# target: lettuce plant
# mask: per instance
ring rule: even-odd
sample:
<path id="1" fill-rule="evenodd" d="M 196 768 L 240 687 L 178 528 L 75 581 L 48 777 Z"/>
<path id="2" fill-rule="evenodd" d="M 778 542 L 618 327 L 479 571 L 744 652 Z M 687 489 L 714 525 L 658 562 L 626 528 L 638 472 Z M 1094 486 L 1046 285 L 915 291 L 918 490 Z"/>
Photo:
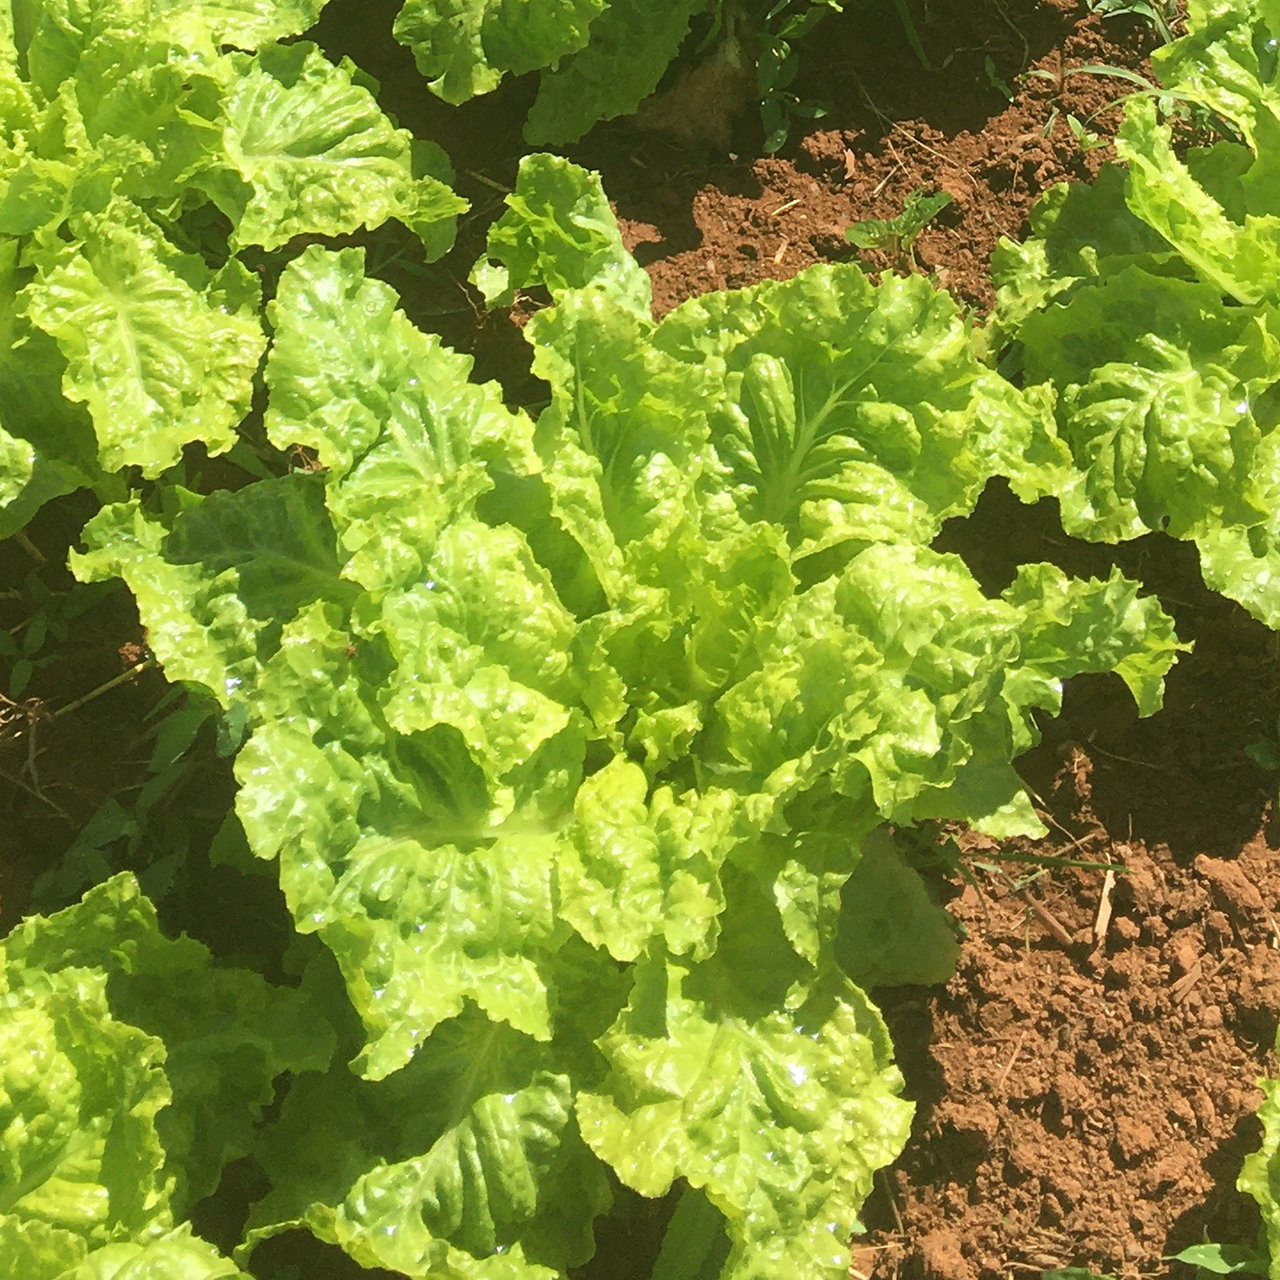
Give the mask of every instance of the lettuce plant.
<path id="1" fill-rule="evenodd" d="M 310 247 L 285 270 L 271 313 L 267 429 L 275 444 L 313 449 L 320 467 L 227 493 L 110 506 L 91 522 L 78 574 L 127 580 L 169 676 L 203 684 L 251 730 L 237 761 L 238 813 L 253 853 L 274 861 L 297 928 L 333 953 L 356 1022 L 340 1022 L 347 1064 L 298 1079 L 259 1151 L 273 1189 L 253 1210 L 243 1257 L 264 1237 L 302 1225 L 366 1265 L 423 1278 L 555 1280 L 592 1256 L 594 1222 L 623 1186 L 650 1198 L 681 1190 L 667 1257 L 687 1256 L 687 1273 L 731 1280 L 840 1277 L 873 1173 L 901 1150 L 911 1118 L 882 1021 L 857 979 L 946 969 L 951 940 L 921 926 L 937 953 L 901 968 L 868 947 L 894 913 L 873 891 L 919 908 L 919 888 L 884 838 L 885 824 L 958 817 L 997 834 L 1043 830 L 1009 762 L 1037 736 L 1032 709 L 1058 707 L 1062 679 L 1075 671 L 1116 670 L 1150 713 L 1178 648 L 1168 618 L 1123 578 L 1073 582 L 1049 565 L 1026 566 L 1000 598 L 986 598 L 959 559 L 927 549 L 945 517 L 968 510 L 997 467 L 1034 493 L 1047 436 L 1042 406 L 979 365 L 955 305 L 918 277 L 873 284 L 852 265 L 691 301 L 655 324 L 645 274 L 625 252 L 598 182 L 555 157 L 531 157 L 476 277 L 493 298 L 538 282 L 555 298 L 526 328 L 548 399 L 533 415 L 469 379 L 470 362 L 414 328 L 356 251 Z"/>
<path id="2" fill-rule="evenodd" d="M 444 156 L 394 127 L 376 106 L 369 83 L 347 62 L 333 66 L 310 43 L 277 44 L 307 27 L 319 6 L 310 2 L 243 4 L 5 0 L 0 5 L 0 535 L 19 529 L 46 499 L 129 467 L 152 478 L 177 462 L 185 445 L 198 441 L 211 454 L 230 449 L 249 405 L 264 346 L 260 280 L 236 256 L 246 245 L 274 249 L 300 234 L 342 234 L 397 218 L 421 236 L 430 254 L 445 251 L 461 202 L 448 190 Z"/>
<path id="3" fill-rule="evenodd" d="M 158 930 L 154 909 L 124 874 L 91 890 L 81 903 L 48 918 L 30 917 L 0 945 L 0 1130 L 4 1134 L 0 1205 L 0 1275 L 17 1280 L 99 1280 L 160 1277 L 188 1280 L 248 1280 L 231 1261 L 194 1234 L 184 1219 L 191 1205 L 213 1190 L 226 1163 L 248 1153 L 276 1077 L 285 1072 L 323 1070 L 333 1050 L 332 1033 L 298 992 L 273 988 L 254 972 L 213 968 L 207 950 L 189 938 L 170 940 Z"/>
<path id="4" fill-rule="evenodd" d="M 1019 370 L 1023 384 L 1051 389 L 1056 395 L 1058 432 L 1072 454 L 1059 486 L 1064 527 L 1073 535 L 1114 543 L 1155 529 L 1196 543 L 1205 580 L 1272 627 L 1280 627 L 1280 420 L 1276 391 L 1280 378 L 1280 198 L 1278 194 L 1280 107 L 1275 81 L 1279 21 L 1270 5 L 1194 1 L 1188 9 L 1188 34 L 1152 55 L 1168 88 L 1234 126 L 1241 139 L 1175 153 L 1171 133 L 1148 96 L 1130 100 L 1116 146 L 1128 169 L 1109 168 L 1092 186 L 1058 187 L 1046 196 L 1033 214 L 1033 236 L 1023 245 L 1004 244 L 993 263 L 1000 288 L 997 329 L 1015 341 L 1006 368 Z"/>

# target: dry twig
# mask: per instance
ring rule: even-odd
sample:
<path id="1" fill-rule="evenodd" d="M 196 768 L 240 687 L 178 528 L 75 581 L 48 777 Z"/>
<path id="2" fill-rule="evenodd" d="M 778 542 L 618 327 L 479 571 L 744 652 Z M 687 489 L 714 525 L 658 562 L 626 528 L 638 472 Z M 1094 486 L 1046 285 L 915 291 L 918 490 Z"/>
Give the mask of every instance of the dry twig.
<path id="1" fill-rule="evenodd" d="M 1188 971 L 1171 986 L 1170 991 L 1171 1000 L 1176 1005 L 1185 1001 L 1195 986 L 1203 979 L 1213 977 L 1222 966 L 1222 960 L 1206 969 L 1203 962 L 1203 957 L 1199 957 Z"/>
<path id="2" fill-rule="evenodd" d="M 1019 895 L 1040 922 L 1058 942 L 1064 946 L 1072 945 L 1073 937 L 1056 917 L 1024 887 L 1019 887 L 1017 891 Z"/>
<path id="3" fill-rule="evenodd" d="M 1115 870 L 1108 870 L 1104 877 L 1093 932 L 1095 947 L 1101 947 L 1104 943 L 1113 913 L 1113 893 L 1116 881 Z"/>
<path id="4" fill-rule="evenodd" d="M 995 1092 L 999 1093 L 1003 1088 L 1013 1068 L 1017 1061 L 1022 1048 L 1029 1034 L 1029 1027 L 1022 1032 L 1007 1063 L 1002 1070 L 995 1084 Z"/>
<path id="5" fill-rule="evenodd" d="M 884 1169 L 877 1170 L 885 1194 L 890 1206 L 893 1216 L 897 1233 L 905 1236 L 906 1232 L 903 1221 L 892 1186 Z"/>

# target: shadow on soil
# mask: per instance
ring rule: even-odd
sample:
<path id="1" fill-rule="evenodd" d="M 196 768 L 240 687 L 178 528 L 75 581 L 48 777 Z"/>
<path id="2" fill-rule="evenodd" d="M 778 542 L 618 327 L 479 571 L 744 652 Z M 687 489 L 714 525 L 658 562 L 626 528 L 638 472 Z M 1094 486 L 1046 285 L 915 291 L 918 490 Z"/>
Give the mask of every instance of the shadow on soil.
<path id="1" fill-rule="evenodd" d="M 1202 1163 L 1215 1187 L 1201 1204 L 1177 1218 L 1170 1227 L 1165 1250 L 1166 1256 L 1176 1255 L 1192 1245 L 1211 1243 L 1248 1248 L 1256 1243 L 1261 1226 L 1261 1218 L 1257 1203 L 1235 1187 L 1244 1158 L 1259 1147 L 1262 1135 L 1261 1126 L 1256 1116 L 1251 1114 L 1240 1118 L 1229 1136 L 1217 1144 Z M 1191 1267 L 1176 1268 L 1189 1276 L 1192 1272 Z M 1208 1222 L 1213 1224 L 1211 1232 L 1207 1227 Z"/>
<path id="2" fill-rule="evenodd" d="M 1200 853 L 1231 857 L 1265 824 L 1276 795 L 1276 779 L 1244 754 L 1252 743 L 1275 736 L 1280 669 L 1274 635 L 1239 606 L 1202 585 L 1195 546 L 1156 534 L 1116 546 L 1081 542 L 1062 533 L 1056 501 L 1023 506 L 1002 482 L 989 486 L 971 517 L 948 523 L 935 548 L 960 553 L 988 594 L 1005 589 L 1020 564 L 1046 560 L 1079 577 L 1105 577 L 1114 564 L 1155 594 L 1174 619 L 1180 639 L 1195 643 L 1194 652 L 1182 655 L 1168 678 L 1163 710 L 1140 720 L 1127 691 L 1115 675 L 1076 677 L 1066 685 L 1062 714 L 1042 720 L 1043 742 L 1017 764 L 1035 794 L 1048 797 L 1065 758 L 1075 748 L 1081 748 L 1090 761 L 1088 812 L 1056 814 L 1069 828 L 1077 816 L 1076 836 L 1100 823 L 1116 839 L 1136 839 L 1151 848 L 1165 845 L 1182 864 Z"/>

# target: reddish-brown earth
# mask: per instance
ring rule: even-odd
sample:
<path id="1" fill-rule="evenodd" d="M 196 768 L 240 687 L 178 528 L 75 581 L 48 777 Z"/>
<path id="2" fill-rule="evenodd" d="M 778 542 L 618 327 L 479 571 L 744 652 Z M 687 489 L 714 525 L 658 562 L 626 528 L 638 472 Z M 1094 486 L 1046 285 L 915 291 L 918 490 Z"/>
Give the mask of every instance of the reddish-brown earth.
<path id="1" fill-rule="evenodd" d="M 945 988 L 878 991 L 918 1113 L 910 1146 L 867 1204 L 868 1235 L 854 1247 L 854 1273 L 883 1280 L 977 1280 L 1076 1265 L 1123 1277 L 1191 1274 L 1161 1258 L 1200 1240 L 1251 1244 L 1258 1215 L 1233 1186 L 1242 1157 L 1257 1141 L 1255 1077 L 1276 1067 L 1271 1050 L 1280 1004 L 1280 873 L 1274 817 L 1276 783 L 1243 750 L 1276 730 L 1280 665 L 1275 635 L 1202 586 L 1191 548 L 1156 535 L 1116 549 L 1076 543 L 1062 535 L 1050 502 L 1028 510 L 996 486 L 970 519 L 949 525 L 940 544 L 962 554 L 988 589 L 1002 588 L 1019 562 L 1050 559 L 1078 573 L 1102 573 L 1115 562 L 1157 594 L 1195 648 L 1171 674 L 1164 711 L 1141 722 L 1117 680 L 1073 681 L 1062 717 L 1043 722 L 1044 743 L 1019 763 L 1052 834 L 1006 847 L 960 832 L 968 874 L 944 890 L 968 934 L 957 975 Z M 843 229 L 857 219 L 894 216 L 909 192 L 947 190 L 955 199 L 918 238 L 916 261 L 979 315 L 992 299 L 986 263 L 1000 236 L 1020 234 L 1033 199 L 1055 180 L 1086 178 L 1114 153 L 1106 145 L 1083 154 L 1066 121 L 1071 114 L 1106 138 L 1118 119 L 1106 105 L 1132 85 L 1078 68 L 1095 63 L 1147 74 L 1153 31 L 1133 18 L 1102 21 L 1071 0 L 981 0 L 946 7 L 909 0 L 922 43 L 939 71 L 921 70 L 890 0 L 851 1 L 805 48 L 800 93 L 831 105 L 772 158 L 759 155 L 760 131 L 750 112 L 732 121 L 728 146 L 621 122 L 600 126 L 569 156 L 601 171 L 628 243 L 651 273 L 658 312 L 705 290 L 789 277 L 813 262 L 854 258 Z M 525 149 L 518 130 L 531 87 L 521 80 L 459 111 L 432 101 L 388 32 L 392 6 L 331 0 L 320 33 L 331 51 L 348 53 L 383 82 L 383 102 L 410 128 L 447 146 L 472 206 L 449 258 L 421 272 L 408 254 L 387 269 L 415 320 L 475 354 L 480 374 L 500 377 L 513 401 L 537 397 L 513 317 L 483 314 L 464 280 Z M 32 789 L 30 725 L 11 721 L 0 739 L 0 905 L 6 925 L 23 910 L 30 882 L 104 799 L 135 786 L 149 749 L 146 716 L 163 692 L 152 671 L 64 718 L 33 720 L 40 796 Z M 116 594 L 78 622 L 70 647 L 36 673 L 30 692 L 54 710 L 121 670 L 120 647 L 142 642 L 126 596 Z M 373 1274 L 287 1238 L 268 1246 L 318 1280 Z M 682 128 L 705 112 L 678 71 L 645 118 Z M 73 536 L 77 509 L 43 516 L 32 537 L 55 557 Z M 239 929 L 179 907 L 171 918 L 233 953 Z M 1011 852 L 1115 863 L 1117 875 L 1000 860 Z M 210 743 L 203 746 L 205 794 L 216 809 L 232 784 Z M 609 1261 L 592 1272 L 624 1279 L 639 1242 L 600 1240 Z M 15 587 L 27 570 L 23 552 L 9 543 L 0 570 Z M 280 907 L 265 887 L 260 902 L 235 904 L 268 920 Z M 1 603 L 6 628 L 21 623 L 21 600 Z"/>

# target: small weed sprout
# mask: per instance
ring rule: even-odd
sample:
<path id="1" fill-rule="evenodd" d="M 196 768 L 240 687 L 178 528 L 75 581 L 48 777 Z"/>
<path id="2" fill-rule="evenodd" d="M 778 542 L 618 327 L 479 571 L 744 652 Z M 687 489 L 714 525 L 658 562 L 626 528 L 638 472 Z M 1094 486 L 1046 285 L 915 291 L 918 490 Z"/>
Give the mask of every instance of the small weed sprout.
<path id="1" fill-rule="evenodd" d="M 916 237 L 939 212 L 953 201 L 954 197 L 945 191 L 926 196 L 922 188 L 910 193 L 904 200 L 902 213 L 890 220 L 868 219 L 857 222 L 846 229 L 845 238 L 858 249 L 887 251 L 893 258 L 896 269 L 913 272 L 918 269 L 914 248 Z"/>
<path id="2" fill-rule="evenodd" d="M 794 0 L 776 0 L 766 7 L 759 20 L 761 33 L 756 61 L 756 70 L 761 119 L 765 134 L 764 150 L 768 153 L 776 152 L 785 142 L 795 119 L 819 119 L 830 110 L 826 103 L 799 97 L 790 88 L 798 72 L 800 62 L 792 42 L 811 31 L 827 14 L 842 12 L 842 0 L 811 0 L 797 5 Z"/>
<path id="3" fill-rule="evenodd" d="M 1090 11 L 1104 17 L 1113 17 L 1123 15 L 1132 15 L 1147 21 L 1159 35 L 1163 43 L 1170 44 L 1176 39 L 1172 27 L 1179 17 L 1177 0 L 1090 0 Z"/>

